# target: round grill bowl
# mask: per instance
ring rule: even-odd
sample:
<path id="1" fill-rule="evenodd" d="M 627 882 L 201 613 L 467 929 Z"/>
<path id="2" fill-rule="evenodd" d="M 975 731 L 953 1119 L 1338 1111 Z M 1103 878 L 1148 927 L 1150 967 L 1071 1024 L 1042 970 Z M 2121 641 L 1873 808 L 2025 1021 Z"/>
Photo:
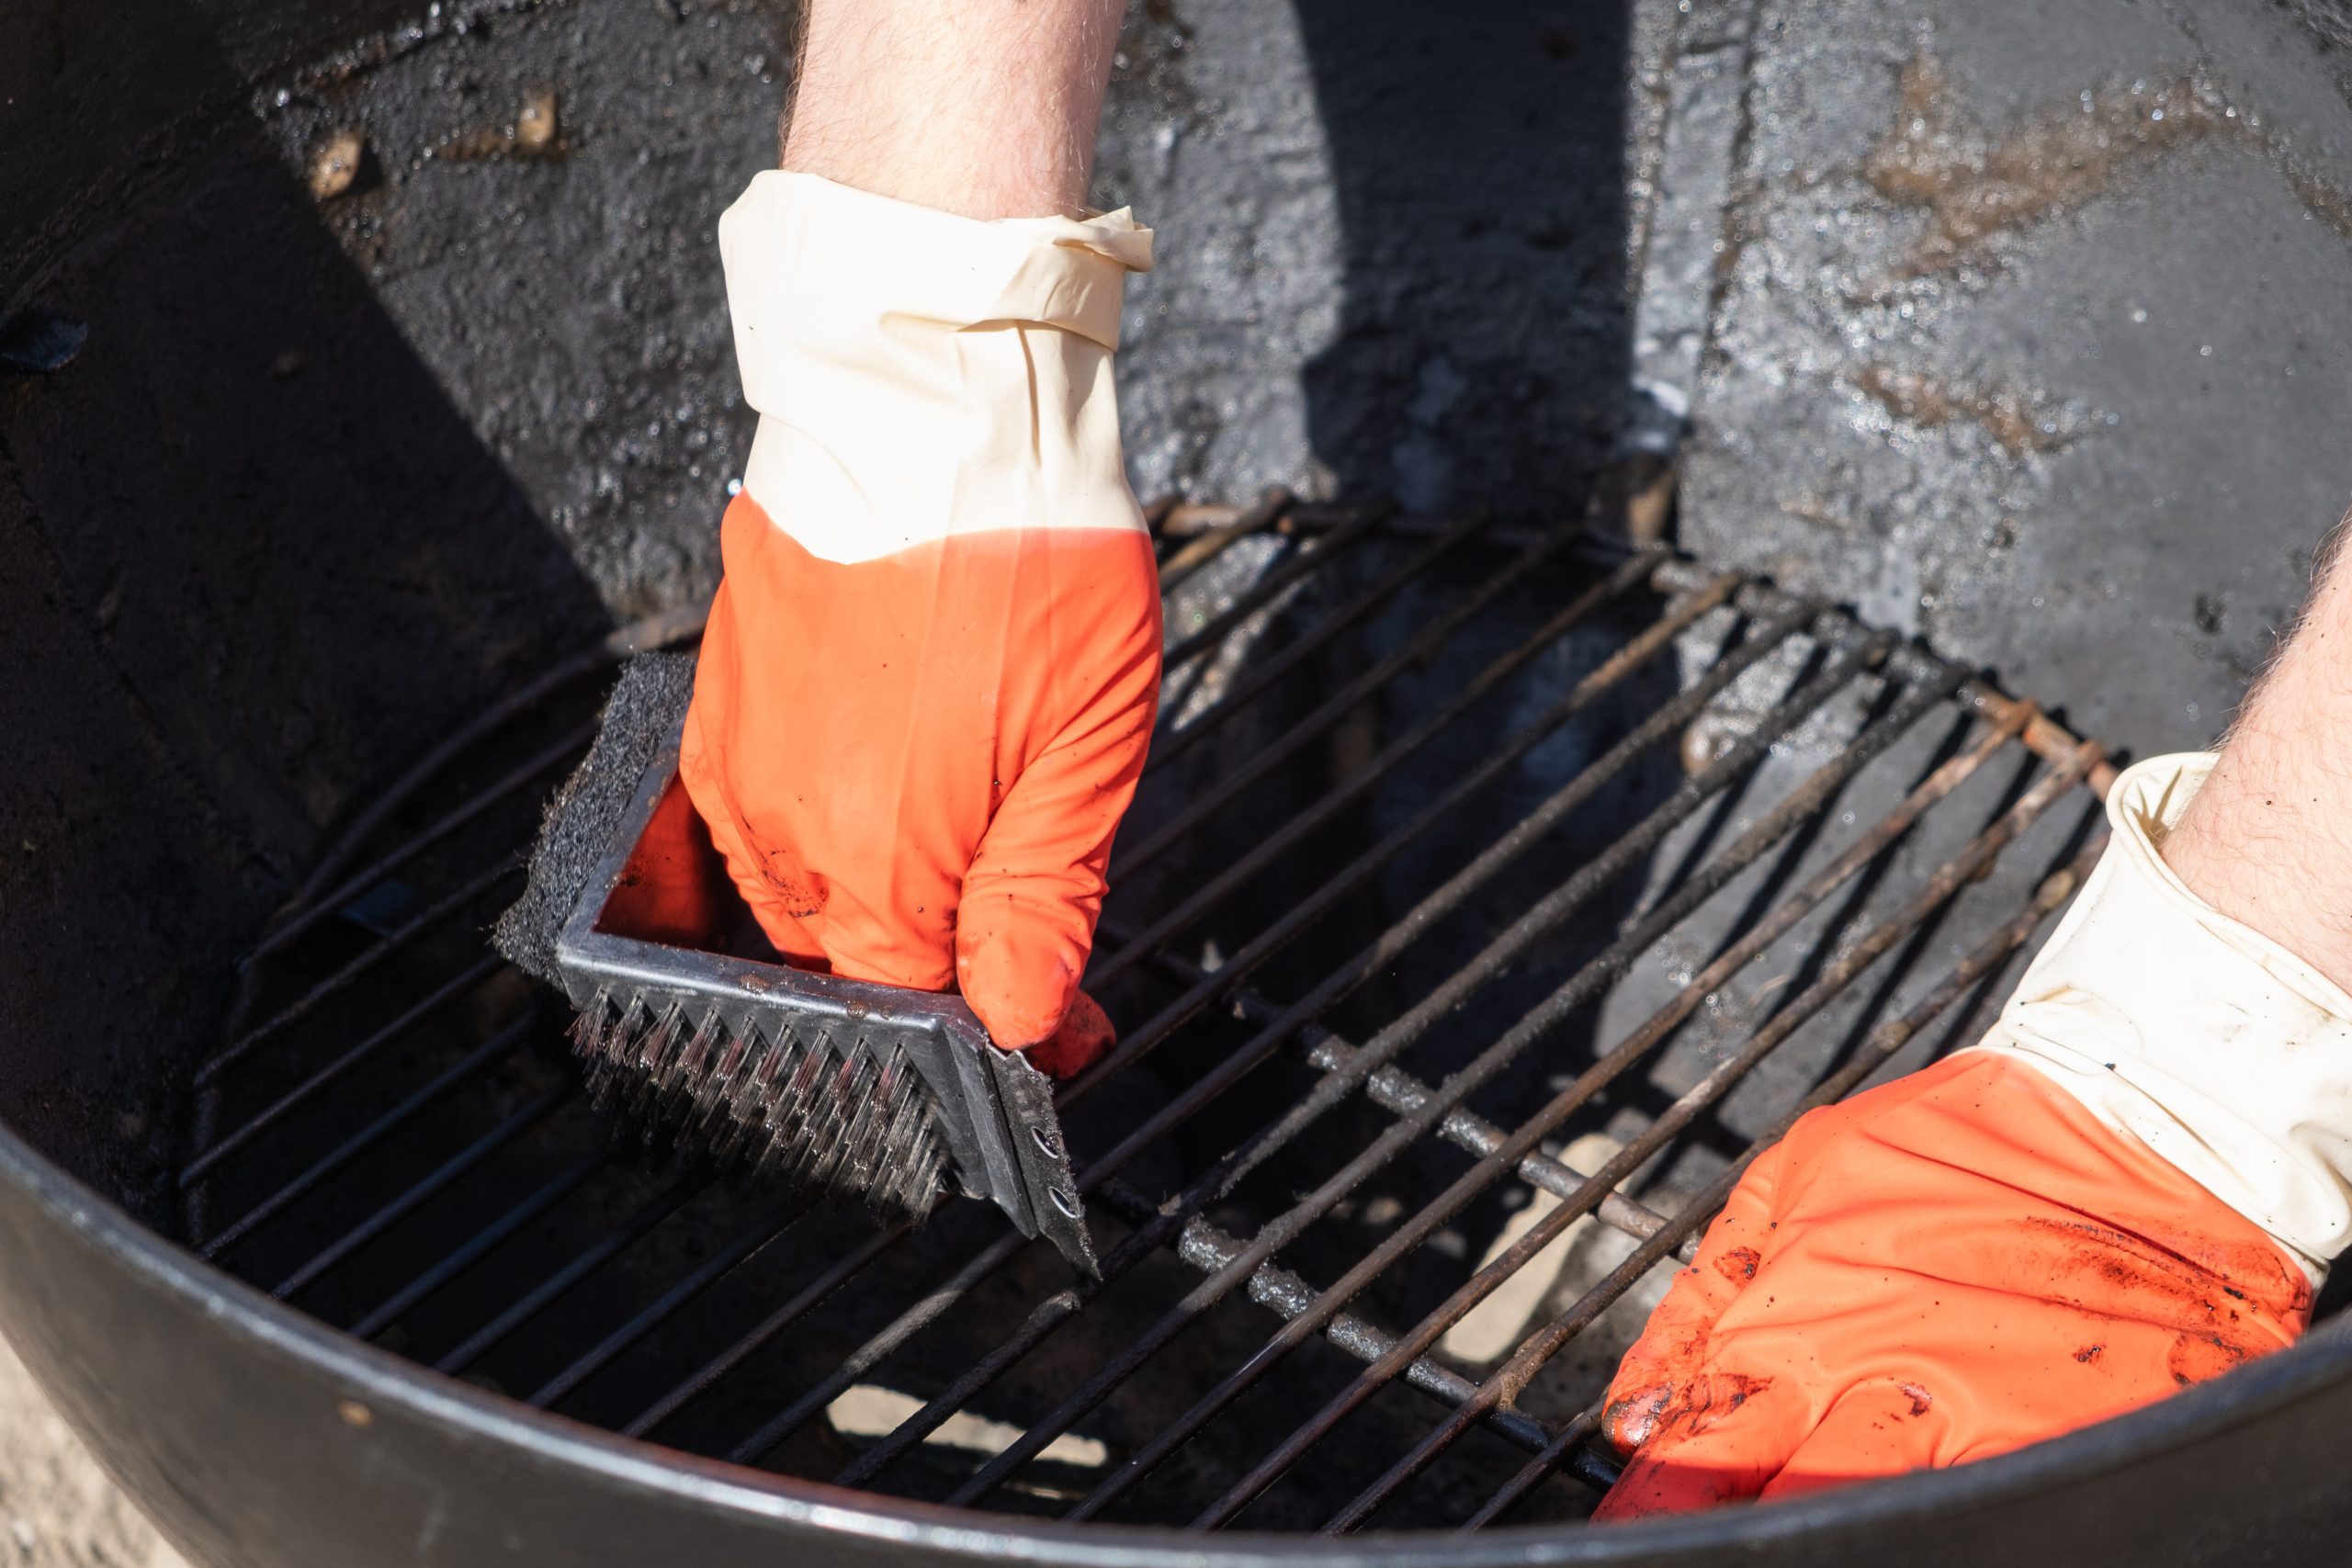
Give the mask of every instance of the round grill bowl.
<path id="1" fill-rule="evenodd" d="M 702 192 L 682 211 L 639 192 L 611 214 L 677 237 L 600 274 L 572 363 L 619 411 L 535 386 L 500 336 L 548 310 L 477 299 L 420 348 L 378 308 L 365 233 L 328 232 L 301 175 L 301 145 L 333 127 L 337 91 L 460 25 L 497 31 L 541 6 L 409 7 L 373 0 L 112 6 L 58 0 L 0 58 L 0 312 L 57 310 L 90 329 L 78 357 L 54 374 L 0 373 L 0 1325 L 1 1330 L 126 1490 L 192 1558 L 238 1568 L 413 1564 L 1027 1561 L 1086 1563 L 1981 1563 L 2007 1553 L 2134 1565 L 2336 1559 L 2352 1513 L 2341 1442 L 2352 1427 L 2352 1345 L 2332 1317 L 2298 1347 L 2132 1416 L 2001 1459 L 1776 1506 L 1612 1529 L 1558 1525 L 1321 1537 L 1063 1525 L 908 1502 L 692 1457 L 533 1409 L 330 1329 L 173 1243 L 189 1131 L 175 1110 L 229 1007 L 235 960 L 341 822 L 439 734 L 630 616 L 707 592 L 709 486 L 741 463 L 743 411 L 711 403 L 634 456 L 628 500 L 550 531 L 540 492 L 608 494 L 591 470 L 688 389 L 730 381 L 714 268 L 678 265 L 675 289 L 629 267 L 700 252 L 715 210 L 768 133 L 664 144 L 661 189 Z M 438 143 L 503 178 L 503 108 L 537 83 L 489 79 L 482 113 Z M 2245 22 L 2278 29 L 2281 58 L 2308 62 L 2305 22 L 2283 11 Z M 595 349 L 642 318 L 653 348 L 613 361 Z M 535 244 L 594 252 L 595 236 L 519 225 Z M 775 19 L 717 7 L 711 28 L 775 33 Z M 741 71 L 752 102 L 774 85 L 763 54 Z"/>
<path id="2" fill-rule="evenodd" d="M 650 1562 L 903 1563 L 995 1561 L 1143 1565 L 1364 1563 L 1490 1565 L 1553 1563 L 1968 1564 L 2029 1550 L 2064 1562 L 2151 1564 L 2332 1559 L 2352 1512 L 2352 1483 L 2334 1457 L 2352 1415 L 2352 1346 L 2334 1322 L 2296 1348 L 2138 1413 L 2010 1456 L 1786 1504 L 1614 1529 L 1510 1528 L 1476 1535 L 1407 1534 L 1330 1540 L 1039 1525 L 901 1503 L 679 1456 L 526 1410 L 323 1329 L 165 1244 L 10 1134 L 0 1132 L 0 1324 L 75 1428 L 165 1533 L 200 1561 L 249 1568 L 522 1562 L 631 1568 Z"/>

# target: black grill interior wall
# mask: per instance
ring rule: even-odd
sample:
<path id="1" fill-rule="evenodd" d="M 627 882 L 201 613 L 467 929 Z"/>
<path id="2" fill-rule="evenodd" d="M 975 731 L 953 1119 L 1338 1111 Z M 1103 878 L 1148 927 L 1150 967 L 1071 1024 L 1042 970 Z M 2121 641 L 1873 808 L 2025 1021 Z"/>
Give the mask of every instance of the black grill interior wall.
<path id="1" fill-rule="evenodd" d="M 381 306 L 250 103 L 254 80 L 414 10 L 385 0 L 299 0 L 271 6 L 51 6 L 0 63 L 1 315 L 25 302 L 63 308 L 91 328 L 81 356 L 53 378 L 0 375 L 0 717 L 8 781 L 0 807 L 0 995 L 8 998 L 7 1050 L 0 1055 L 0 1118 L 136 1213 L 157 1218 L 180 1145 L 175 1072 L 218 1028 L 231 959 L 316 856 L 324 833 L 447 724 L 592 637 L 606 618 L 601 598 Z"/>

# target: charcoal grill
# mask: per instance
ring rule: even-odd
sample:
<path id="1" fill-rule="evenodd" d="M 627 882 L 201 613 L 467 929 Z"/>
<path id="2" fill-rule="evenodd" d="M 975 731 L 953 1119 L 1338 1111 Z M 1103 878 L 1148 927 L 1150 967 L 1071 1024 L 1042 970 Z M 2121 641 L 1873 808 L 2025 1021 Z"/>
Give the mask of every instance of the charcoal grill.
<path id="1" fill-rule="evenodd" d="M 513 539 L 538 537 L 484 454 L 409 423 L 407 466 L 357 473 L 381 529 L 239 534 L 244 516 L 297 512 L 320 468 L 288 461 L 290 495 L 222 494 L 204 532 L 177 528 L 169 479 L 189 428 L 262 475 L 369 417 L 441 404 L 355 307 L 330 344 L 365 403 L 305 381 L 299 354 L 254 368 L 292 390 L 279 404 L 161 397 L 168 417 L 141 423 L 137 387 L 209 385 L 209 333 L 247 349 L 287 291 L 211 288 L 162 370 L 125 363 L 135 315 L 96 321 L 72 382 L 0 382 L 0 627 L 19 676 L 0 692 L 14 733 L 85 710 L 88 729 L 16 765 L 47 784 L 0 888 L 11 934 L 56 853 L 93 916 L 13 954 L 0 1164 L 0 1324 L 96 1450 L 175 1538 L 205 1561 L 267 1568 L 508 1561 L 1182 1563 L 1975 1562 L 2028 1547 L 2063 1561 L 2326 1560 L 2352 1513 L 2338 1443 L 2352 1413 L 2352 1358 L 2332 1316 L 2303 1345 L 2128 1417 L 2003 1459 L 1778 1506 L 1600 1531 L 1579 1522 L 1614 1479 L 1591 1410 L 1618 1350 L 1738 1170 L 1797 1113 L 1970 1040 L 2097 850 L 2106 759 L 2044 713 L 1828 604 L 1546 520 L 1295 502 L 1152 507 L 1172 627 L 1168 707 L 1089 980 L 1124 1030 L 1119 1053 L 1064 1095 L 1104 1276 L 1084 1280 L 975 1203 L 896 1228 L 638 1159 L 584 1106 L 556 1007 L 489 953 L 484 927 L 513 893 L 539 803 L 586 743 L 603 685 L 631 650 L 690 642 L 694 612 L 637 622 L 553 661 L 539 640 L 508 648 L 450 606 L 530 596 L 541 628 L 604 624 Z M 201 7 L 51 39 L 63 64 L 0 175 L 41 228 L 0 233 L 12 290 L 110 199 L 133 204 L 269 70 L 406 17 L 389 2 L 317 0 L 216 24 Z M 376 749 L 300 722 L 443 737 L 316 816 L 347 823 L 239 964 L 212 965 L 200 918 L 253 927 L 187 867 L 276 890 L 286 872 L 206 787 Z M 122 673 L 124 642 L 214 624 L 181 607 L 240 598 L 276 551 L 264 604 L 326 604 L 211 687 Z M 62 426 L 97 450 L 157 449 L 106 479 L 128 567 L 40 509 L 61 483 L 39 444 Z M 220 280 L 317 227 L 272 163 L 228 205 L 257 236 L 174 231 Z M 375 38 L 310 80 L 361 75 L 435 29 L 507 17 L 485 6 Z M 385 645 L 417 661 L 396 707 L 342 671 Z M 346 305 L 366 288 L 308 253 L 285 265 Z M 268 722 L 203 706 L 220 690 L 265 693 Z M 205 840 L 175 859 L 125 804 Z M 184 1073 L 167 1047 L 226 1015 Z M 113 299 L 157 288 L 132 264 Z"/>
<path id="2" fill-rule="evenodd" d="M 882 1229 L 864 1212 L 733 1189 L 700 1169 L 649 1165 L 585 1106 L 556 1007 L 490 953 L 483 929 L 515 887 L 540 799 L 585 745 L 603 672 L 634 649 L 691 640 L 691 615 L 626 627 L 453 731 L 364 811 L 243 962 L 221 1042 L 195 1069 L 194 1150 L 175 1180 L 190 1258 L 91 1213 L 20 1147 L 7 1225 L 33 1270 L 10 1269 L 16 1321 L 111 1239 L 153 1272 L 114 1342 L 151 1340 L 166 1303 L 235 1322 L 254 1354 L 300 1359 L 344 1391 L 304 1412 L 334 1447 L 415 1422 L 546 1484 L 574 1463 L 663 1498 L 718 1534 L 833 1528 L 888 1555 L 995 1548 L 1189 1560 L 1225 1529 L 1241 1558 L 1373 1529 L 1335 1549 L 1485 1559 L 1614 1554 L 1758 1529 L 1850 1540 L 1904 1496 L 2043 1495 L 2102 1449 L 2165 1444 L 2199 1405 L 2258 1404 L 2335 1354 L 2334 1336 L 2141 1416 L 2005 1461 L 1758 1515 L 1616 1532 L 1572 1529 L 1615 1476 L 1593 1438 L 1597 1393 L 1643 1306 L 1752 1157 L 1801 1112 L 1967 1040 L 2100 848 L 2101 749 L 1968 671 L 1766 581 L 1562 528 L 1298 503 L 1278 492 L 1248 508 L 1154 506 L 1172 632 L 1165 730 L 1114 865 L 1119 886 L 1088 981 L 1123 1027 L 1117 1050 L 1060 1095 L 1103 1269 L 1091 1280 L 976 1203 Z M 155 1448 L 140 1490 L 171 1519 L 271 1562 L 210 1513 L 212 1459 Z M 589 1551 L 586 1519 L 539 1518 L 503 1484 L 458 1503 L 469 1540 Z M 1479 1348 L 1456 1341 L 1465 1318 L 1532 1268 L 1544 1287 Z M 69 1361 L 69 1405 L 123 1387 L 109 1368 Z M 184 1419 L 229 1389 L 179 1382 L 167 1404 Z M 74 1343 L 32 1313 L 34 1359 Z"/>
<path id="3" fill-rule="evenodd" d="M 488 952 L 481 927 L 514 889 L 539 799 L 584 746 L 593 671 L 625 649 L 692 637 L 685 617 L 621 634 L 455 733 L 368 810 L 245 962 L 225 1038 L 197 1067 L 198 1148 L 177 1177 L 197 1255 L 339 1330 L 522 1403 L 710 1459 L 995 1516 L 1322 1531 L 1574 1518 L 1614 1479 L 1593 1438 L 1595 1373 L 1562 1373 L 1560 1356 L 1693 1240 L 1747 1162 L 1798 1113 L 1968 1036 L 2015 957 L 2096 857 L 2106 759 L 2029 705 L 1830 607 L 1655 550 L 1611 551 L 1580 532 L 1295 504 L 1279 492 L 1245 510 L 1156 506 L 1170 607 L 1170 718 L 1115 871 L 1120 886 L 1089 981 L 1125 1026 L 1119 1048 L 1061 1094 L 1087 1196 L 1102 1214 L 1103 1280 L 1080 1278 L 972 1205 L 914 1227 L 732 1190 L 702 1170 L 646 1167 L 584 1104 L 553 1007 Z M 1467 1366 L 1447 1334 L 1574 1225 L 1623 1235 L 1600 1270 Z M 1496 1227 L 1514 1193 L 1550 1199 L 1534 1224 Z M 1614 1150 L 1582 1169 L 1564 1153 L 1580 1129 Z M 1090 1115 L 1155 1062 L 1150 1091 Z"/>

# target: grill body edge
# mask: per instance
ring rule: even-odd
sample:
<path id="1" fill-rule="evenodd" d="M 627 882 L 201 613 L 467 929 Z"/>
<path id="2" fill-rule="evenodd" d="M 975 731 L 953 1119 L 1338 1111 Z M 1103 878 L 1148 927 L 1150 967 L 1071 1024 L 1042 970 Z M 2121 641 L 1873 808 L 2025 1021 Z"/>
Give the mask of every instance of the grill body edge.
<path id="1" fill-rule="evenodd" d="M 239 1568 L 560 1562 L 589 1568 L 675 1562 L 942 1565 L 983 1561 L 1158 1568 L 1216 1564 L 1430 1564 L 1452 1568 L 1583 1563 L 1814 1565 L 1984 1563 L 2027 1547 L 2055 1561 L 2178 1564 L 2330 1559 L 2352 1514 L 2352 1477 L 2332 1458 L 2352 1421 L 2352 1335 L 2343 1318 L 2323 1325 L 2300 1346 L 2136 1413 L 2008 1456 L 1793 1502 L 1615 1529 L 1515 1528 L 1453 1537 L 1424 1534 L 1333 1540 L 1233 1535 L 1208 1545 L 1173 1531 L 1023 1524 L 865 1495 L 672 1453 L 522 1408 L 331 1332 L 162 1240 L 0 1126 L 0 1326 L 81 1438 L 172 1540 L 198 1562 Z"/>

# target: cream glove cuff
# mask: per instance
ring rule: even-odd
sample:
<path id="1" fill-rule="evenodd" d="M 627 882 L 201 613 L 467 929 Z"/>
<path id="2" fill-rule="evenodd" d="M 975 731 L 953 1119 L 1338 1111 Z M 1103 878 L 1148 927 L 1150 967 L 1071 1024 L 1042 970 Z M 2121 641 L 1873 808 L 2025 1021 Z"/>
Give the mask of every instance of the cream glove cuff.
<path id="1" fill-rule="evenodd" d="M 1143 527 L 1125 476 L 1111 367 L 1125 275 L 1150 269 L 1153 237 L 1124 210 L 1094 218 L 977 220 L 851 188 L 808 174 L 765 171 L 720 219 L 719 235 L 744 395 L 761 415 L 744 484 L 774 521 L 813 554 L 837 563 L 867 560 L 956 534 L 1019 527 Z"/>
<path id="2" fill-rule="evenodd" d="M 2106 802 L 2113 836 L 2099 863 L 1979 1048 L 2016 1058 L 2059 1083 L 2109 1126 L 2133 1135 L 2274 1237 L 2301 1262 L 2315 1284 L 2352 1237 L 2352 997 L 2273 940 L 2218 912 L 2191 893 L 2159 856 L 2162 841 L 2213 767 L 2210 753 L 2152 757 L 2120 774 Z"/>

